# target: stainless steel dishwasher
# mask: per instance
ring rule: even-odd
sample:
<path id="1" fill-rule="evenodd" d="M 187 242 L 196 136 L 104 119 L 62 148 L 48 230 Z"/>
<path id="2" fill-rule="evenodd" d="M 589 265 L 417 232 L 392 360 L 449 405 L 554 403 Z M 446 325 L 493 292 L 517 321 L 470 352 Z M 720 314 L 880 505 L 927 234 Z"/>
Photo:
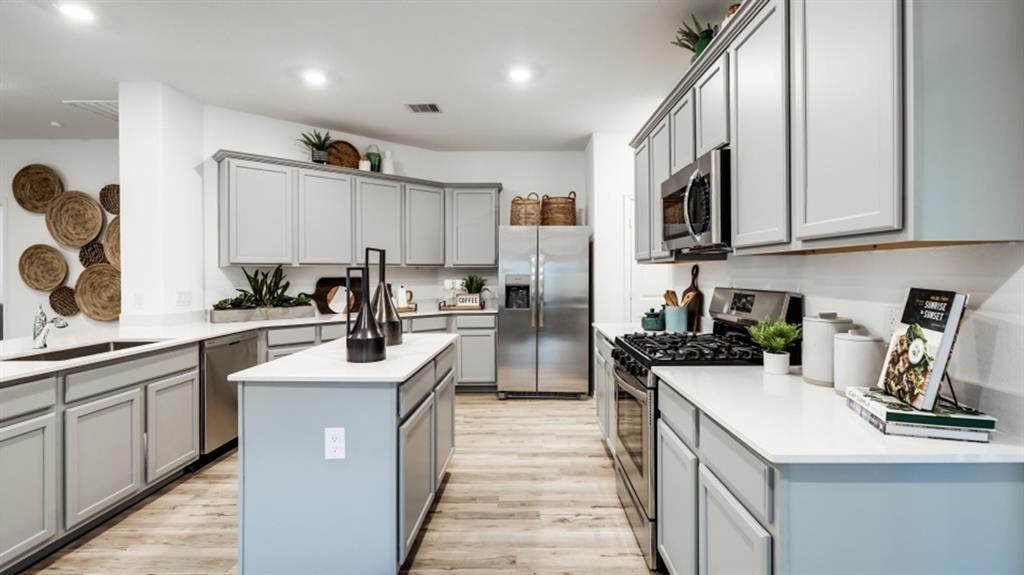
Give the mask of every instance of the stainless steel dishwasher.
<path id="1" fill-rule="evenodd" d="M 258 361 L 257 332 L 249 332 L 206 341 L 202 346 L 202 373 L 201 377 L 203 426 L 202 433 L 202 454 L 207 454 L 238 438 L 238 426 L 237 384 L 226 380 L 229 374 L 257 365 Z"/>

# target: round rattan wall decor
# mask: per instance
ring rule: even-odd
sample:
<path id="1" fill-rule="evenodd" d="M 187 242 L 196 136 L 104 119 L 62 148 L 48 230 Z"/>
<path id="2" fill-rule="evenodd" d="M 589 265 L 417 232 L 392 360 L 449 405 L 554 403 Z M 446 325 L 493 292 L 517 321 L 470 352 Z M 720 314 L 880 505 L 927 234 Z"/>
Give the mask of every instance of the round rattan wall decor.
<path id="1" fill-rule="evenodd" d="M 121 265 L 120 254 L 120 219 L 117 215 L 108 225 L 104 233 L 103 249 L 107 259 L 110 264 L 119 270 Z"/>
<path id="2" fill-rule="evenodd" d="M 92 265 L 103 263 L 109 263 L 105 253 L 105 247 L 98 241 L 92 241 L 79 249 L 79 260 L 83 267 L 88 267 Z"/>
<path id="3" fill-rule="evenodd" d="M 335 140 L 328 145 L 328 164 L 354 169 L 358 169 L 360 155 L 357 149 L 347 141 Z"/>
<path id="4" fill-rule="evenodd" d="M 102 207 L 111 214 L 115 215 L 119 215 L 119 184 L 109 184 L 102 188 L 99 196 Z"/>
<path id="5" fill-rule="evenodd" d="M 49 296 L 49 303 L 52 310 L 58 314 L 67 317 L 75 315 L 79 312 L 79 308 L 75 298 L 75 293 L 74 289 L 68 286 L 60 286 L 51 292 Z"/>
<path id="6" fill-rule="evenodd" d="M 20 206 L 29 211 L 37 213 L 45 213 L 51 202 L 63 193 L 63 185 L 60 178 L 54 170 L 44 165 L 38 164 L 32 164 L 22 168 L 15 176 L 13 180 L 13 195 Z"/>
<path id="7" fill-rule="evenodd" d="M 102 209 L 97 201 L 85 193 L 76 191 L 69 191 L 60 195 L 50 203 L 46 213 L 46 224 L 51 234 L 57 242 L 67 247 L 80 248 L 96 238 L 99 234 L 103 225 L 103 216 Z"/>
<path id="8" fill-rule="evenodd" d="M 112 321 L 119 317 L 121 305 L 120 288 L 120 272 L 109 264 L 96 264 L 85 269 L 78 277 L 75 288 L 75 300 L 80 310 L 89 318 L 100 321 Z"/>
<path id="9" fill-rule="evenodd" d="M 36 244 L 27 248 L 22 254 L 19 260 L 19 272 L 24 282 L 31 288 L 42 291 L 49 291 L 62 284 L 67 275 L 68 267 L 63 254 L 54 247 L 42 244 Z"/>

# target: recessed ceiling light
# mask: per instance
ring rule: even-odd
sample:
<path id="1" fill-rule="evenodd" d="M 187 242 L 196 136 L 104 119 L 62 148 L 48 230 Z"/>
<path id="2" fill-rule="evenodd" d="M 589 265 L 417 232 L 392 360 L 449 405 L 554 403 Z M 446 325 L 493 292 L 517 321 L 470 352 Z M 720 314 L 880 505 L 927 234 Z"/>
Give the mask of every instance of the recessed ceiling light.
<path id="1" fill-rule="evenodd" d="M 62 127 L 61 123 L 56 121 L 51 121 L 50 124 L 51 127 L 59 128 Z"/>
<path id="2" fill-rule="evenodd" d="M 515 66 L 509 72 L 509 79 L 516 84 L 524 84 L 528 82 L 532 79 L 532 71 L 528 68 L 524 66 Z"/>
<path id="3" fill-rule="evenodd" d="M 69 3 L 63 3 L 58 6 L 60 12 L 67 17 L 76 20 L 86 22 L 92 22 L 95 18 L 93 12 L 81 4 Z"/>
<path id="4" fill-rule="evenodd" d="M 307 85 L 314 86 L 323 86 L 327 80 L 324 73 L 315 69 L 308 69 L 303 72 L 302 76 Z"/>

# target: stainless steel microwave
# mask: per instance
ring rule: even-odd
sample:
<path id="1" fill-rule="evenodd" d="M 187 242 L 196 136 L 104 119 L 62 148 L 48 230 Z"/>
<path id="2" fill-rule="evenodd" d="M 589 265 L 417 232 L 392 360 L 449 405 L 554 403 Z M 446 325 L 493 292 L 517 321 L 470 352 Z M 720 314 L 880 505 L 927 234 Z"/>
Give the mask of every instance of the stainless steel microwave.
<path id="1" fill-rule="evenodd" d="M 729 246 L 731 214 L 729 204 L 729 185 L 730 169 L 728 149 L 716 149 L 705 154 L 689 165 L 678 171 L 661 185 L 661 207 L 663 219 L 663 249 L 670 251 L 696 252 L 701 251 L 727 251 Z"/>

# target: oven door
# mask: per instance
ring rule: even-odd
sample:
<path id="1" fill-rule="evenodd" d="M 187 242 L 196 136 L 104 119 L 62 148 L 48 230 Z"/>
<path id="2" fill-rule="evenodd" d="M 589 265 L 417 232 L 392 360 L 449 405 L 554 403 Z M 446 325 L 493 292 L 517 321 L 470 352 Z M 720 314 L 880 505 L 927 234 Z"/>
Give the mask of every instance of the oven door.
<path id="1" fill-rule="evenodd" d="M 616 457 L 645 513 L 652 520 L 655 516 L 653 501 L 654 484 L 652 458 L 653 454 L 652 447 L 653 430 L 652 401 L 653 392 L 642 385 L 633 376 L 616 369 L 615 374 L 616 417 L 615 432 Z"/>

